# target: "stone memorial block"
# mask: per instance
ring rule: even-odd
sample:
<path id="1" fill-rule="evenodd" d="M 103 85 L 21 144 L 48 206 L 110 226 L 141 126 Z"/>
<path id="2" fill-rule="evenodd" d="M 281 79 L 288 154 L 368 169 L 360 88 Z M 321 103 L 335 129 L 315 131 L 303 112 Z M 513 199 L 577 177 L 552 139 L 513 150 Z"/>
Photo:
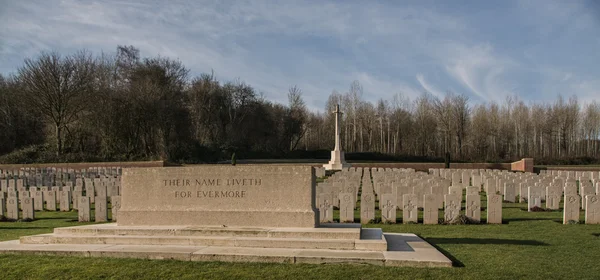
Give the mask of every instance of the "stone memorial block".
<path id="1" fill-rule="evenodd" d="M 79 200 L 78 205 L 78 221 L 81 222 L 89 222 L 91 221 L 90 214 L 90 204 L 89 197 L 85 196 L 81 196 Z"/>
<path id="2" fill-rule="evenodd" d="M 15 197 L 9 197 L 7 198 L 6 207 L 7 209 L 6 216 L 8 219 L 17 220 L 19 219 L 19 210 L 18 199 Z"/>
<path id="3" fill-rule="evenodd" d="M 586 225 L 587 224 L 600 224 L 600 195 L 587 195 L 586 198 L 585 220 Z"/>
<path id="4" fill-rule="evenodd" d="M 564 199 L 563 220 L 563 224 L 568 224 L 570 220 L 571 221 L 579 222 L 580 216 L 580 206 L 581 200 L 579 196 L 580 195 L 565 194 Z"/>
<path id="5" fill-rule="evenodd" d="M 466 198 L 465 209 L 465 215 L 469 218 L 475 221 L 480 222 L 481 218 L 481 198 L 479 194 L 467 194 Z"/>
<path id="6" fill-rule="evenodd" d="M 71 191 L 67 190 L 64 190 L 60 192 L 60 211 L 69 211 L 71 210 L 70 206 L 71 200 Z"/>
<path id="7" fill-rule="evenodd" d="M 423 196 L 424 197 L 423 210 L 423 223 L 426 224 L 438 224 L 439 210 L 439 203 L 438 203 L 436 195 L 430 194 L 428 194 Z"/>
<path id="8" fill-rule="evenodd" d="M 459 195 L 448 194 L 444 196 L 444 202 L 445 206 L 444 213 L 444 221 L 449 222 L 459 217 L 461 209 L 462 194 L 460 195 Z"/>
<path id="9" fill-rule="evenodd" d="M 46 204 L 46 209 L 50 211 L 55 211 L 57 210 L 57 206 L 56 194 L 53 190 L 49 190 L 43 194 Z"/>
<path id="10" fill-rule="evenodd" d="M 516 202 L 516 192 L 514 184 L 510 183 L 505 183 L 504 186 L 504 200 L 508 201 L 513 203 Z"/>
<path id="11" fill-rule="evenodd" d="M 332 194 L 330 193 L 322 193 L 317 195 L 317 203 L 319 211 L 319 219 L 320 223 L 328 223 L 333 222 L 333 213 Z"/>
<path id="12" fill-rule="evenodd" d="M 531 209 L 535 207 L 540 207 L 541 209 L 542 203 L 542 198 L 541 187 L 529 187 L 528 190 L 528 212 L 531 212 Z"/>
<path id="13" fill-rule="evenodd" d="M 112 196 L 111 199 L 111 219 L 113 222 L 117 222 L 118 218 L 118 212 L 120 208 L 121 204 L 121 201 L 120 196 Z"/>
<path id="14" fill-rule="evenodd" d="M 16 187 L 15 180 L 13 178 L 9 178 L 8 181 L 8 188 L 11 188 L 16 190 L 17 189 Z"/>
<path id="15" fill-rule="evenodd" d="M 30 197 L 26 197 L 21 199 L 22 203 L 21 205 L 22 211 L 22 218 L 25 219 L 35 219 L 34 203 L 32 198 Z"/>
<path id="16" fill-rule="evenodd" d="M 341 193 L 339 194 L 340 206 L 339 208 L 340 212 L 340 222 L 354 222 L 354 211 L 356 199 L 355 200 L 356 195 L 354 192 L 350 193 L 346 192 L 347 193 Z"/>
<path id="17" fill-rule="evenodd" d="M 562 195 L 562 188 L 559 186 L 549 186 L 548 188 L 547 186 L 546 197 L 546 207 L 547 209 L 558 210 L 560 206 L 560 202 Z"/>
<path id="18" fill-rule="evenodd" d="M 413 194 L 405 194 L 402 196 L 403 202 L 402 206 L 403 214 L 403 223 L 418 223 L 418 209 L 417 205 L 418 205 L 417 201 L 418 199 L 417 195 Z"/>
<path id="19" fill-rule="evenodd" d="M 466 190 L 466 195 L 479 195 L 480 187 L 474 186 L 470 186 L 472 187 L 467 187 Z"/>
<path id="20" fill-rule="evenodd" d="M 366 224 L 375 219 L 375 198 L 374 194 L 370 193 L 362 193 L 361 196 L 361 203 L 360 208 L 361 218 L 361 222 L 362 224 Z"/>
<path id="21" fill-rule="evenodd" d="M 38 190 L 33 193 L 34 203 L 34 210 L 41 211 L 45 210 L 44 209 L 44 196 L 42 191 Z"/>
<path id="22" fill-rule="evenodd" d="M 502 196 L 500 195 L 492 194 L 487 196 L 487 223 L 490 224 L 501 224 L 502 222 Z"/>
<path id="23" fill-rule="evenodd" d="M 95 209 L 95 222 L 104 222 L 108 221 L 108 208 L 107 197 L 103 196 L 97 196 L 95 199 L 95 205 L 94 203 Z"/>
<path id="24" fill-rule="evenodd" d="M 382 194 L 379 200 L 379 207 L 381 211 L 382 221 L 382 222 L 387 223 L 385 222 L 392 223 L 396 223 L 396 211 L 397 207 L 396 196 L 392 194 L 384 194 L 386 193 Z"/>
<path id="25" fill-rule="evenodd" d="M 144 168 L 123 169 L 122 183 L 121 208 L 119 214 L 119 225 L 194 225 L 238 227 L 315 227 L 319 220 L 315 206 L 315 181 L 314 170 L 310 166 L 270 165 L 224 166 L 218 165 L 204 166 Z"/>

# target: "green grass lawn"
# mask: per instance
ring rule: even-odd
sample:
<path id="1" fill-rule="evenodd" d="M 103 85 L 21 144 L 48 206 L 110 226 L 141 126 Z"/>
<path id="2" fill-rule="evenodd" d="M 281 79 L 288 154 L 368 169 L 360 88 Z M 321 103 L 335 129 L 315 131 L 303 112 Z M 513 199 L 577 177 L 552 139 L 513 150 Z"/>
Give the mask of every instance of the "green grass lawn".
<path id="1" fill-rule="evenodd" d="M 367 265 L 297 265 L 207 262 L 160 261 L 148 260 L 44 256 L 0 255 L 0 279 L 198 279 L 202 278 L 223 279 L 431 279 L 600 279 L 600 225 L 561 225 L 561 212 L 543 212 L 527 213 L 525 204 L 504 204 L 504 225 L 426 225 L 418 224 L 408 225 L 370 224 L 365 227 L 381 227 L 386 232 L 408 232 L 417 234 L 432 244 L 454 261 L 454 268 L 392 268 Z M 52 232 L 53 227 L 73 226 L 81 224 L 74 221 L 77 217 L 77 212 L 36 212 L 38 220 L 31 222 L 0 222 L 0 240 L 16 239 L 20 236 Z"/>

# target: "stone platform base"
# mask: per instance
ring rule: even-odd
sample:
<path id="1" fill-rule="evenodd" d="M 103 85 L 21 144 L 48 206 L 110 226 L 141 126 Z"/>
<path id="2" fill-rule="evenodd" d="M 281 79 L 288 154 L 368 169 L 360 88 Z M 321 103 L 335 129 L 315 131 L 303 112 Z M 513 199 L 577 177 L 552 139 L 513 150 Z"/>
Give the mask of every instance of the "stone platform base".
<path id="1" fill-rule="evenodd" d="M 271 262 L 286 263 L 363 263 L 393 266 L 452 267 L 452 262 L 428 243 L 413 234 L 383 234 L 380 229 L 361 229 L 359 224 L 334 224 L 316 228 L 246 228 L 146 227 L 127 227 L 114 224 L 95 225 L 61 228 L 56 228 L 54 233 L 23 237 L 19 240 L 0 242 L 0 253 L 50 255 L 62 255 L 92 257 L 108 257 L 158 259 L 173 259 L 191 261 Z"/>

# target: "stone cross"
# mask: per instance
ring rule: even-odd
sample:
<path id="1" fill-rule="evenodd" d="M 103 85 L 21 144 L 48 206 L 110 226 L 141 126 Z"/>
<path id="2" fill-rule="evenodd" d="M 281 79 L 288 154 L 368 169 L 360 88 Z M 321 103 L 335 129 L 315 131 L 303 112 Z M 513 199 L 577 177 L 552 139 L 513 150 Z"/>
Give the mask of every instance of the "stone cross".
<path id="1" fill-rule="evenodd" d="M 340 124 L 342 112 L 340 111 L 339 104 L 337 104 L 335 109 L 336 110 L 331 113 L 335 114 L 335 146 L 334 150 L 337 151 L 341 151 L 340 138 L 340 134 L 341 124 Z"/>

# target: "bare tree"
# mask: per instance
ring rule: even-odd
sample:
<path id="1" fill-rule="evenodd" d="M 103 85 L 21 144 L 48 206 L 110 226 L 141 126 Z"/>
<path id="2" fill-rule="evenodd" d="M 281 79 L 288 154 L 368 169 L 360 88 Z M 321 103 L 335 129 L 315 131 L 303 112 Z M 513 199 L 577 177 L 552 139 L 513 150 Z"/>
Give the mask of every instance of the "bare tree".
<path id="1" fill-rule="evenodd" d="M 44 53 L 35 60 L 26 59 L 23 67 L 18 70 L 19 78 L 27 97 L 28 103 L 38 109 L 55 126 L 56 140 L 56 153 L 59 157 L 63 151 L 63 131 L 71 123 L 76 120 L 80 113 L 88 106 L 93 104 L 89 98 L 93 88 L 95 63 L 90 53 L 83 51 L 71 56 L 62 57 L 57 53 Z"/>

